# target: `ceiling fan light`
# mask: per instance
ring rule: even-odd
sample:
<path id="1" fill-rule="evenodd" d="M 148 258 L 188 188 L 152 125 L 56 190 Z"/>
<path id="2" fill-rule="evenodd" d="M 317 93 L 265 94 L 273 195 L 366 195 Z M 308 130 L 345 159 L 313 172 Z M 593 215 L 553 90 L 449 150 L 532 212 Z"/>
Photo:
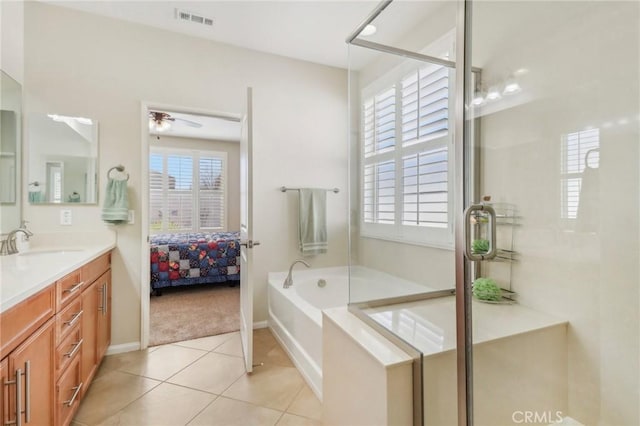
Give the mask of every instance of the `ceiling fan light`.
<path id="1" fill-rule="evenodd" d="M 169 121 L 165 120 L 155 120 L 151 117 L 149 120 L 149 131 L 163 132 L 167 130 L 171 127 L 171 123 Z"/>
<path id="2" fill-rule="evenodd" d="M 171 123 L 168 121 L 164 120 L 159 123 L 156 123 L 156 130 L 159 132 L 163 132 L 167 130 L 171 127 Z"/>

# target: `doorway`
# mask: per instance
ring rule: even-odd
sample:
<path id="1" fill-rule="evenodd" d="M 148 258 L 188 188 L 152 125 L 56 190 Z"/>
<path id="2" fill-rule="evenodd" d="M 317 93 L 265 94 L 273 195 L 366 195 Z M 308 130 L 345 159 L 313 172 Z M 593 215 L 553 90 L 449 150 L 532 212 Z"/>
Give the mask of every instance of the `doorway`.
<path id="1" fill-rule="evenodd" d="M 141 118 L 144 124 L 142 139 L 142 184 L 141 225 L 143 229 L 141 303 L 141 348 L 173 342 L 236 331 L 240 328 L 239 314 L 240 248 L 239 233 L 240 207 L 240 115 L 149 103 L 143 103 Z"/>

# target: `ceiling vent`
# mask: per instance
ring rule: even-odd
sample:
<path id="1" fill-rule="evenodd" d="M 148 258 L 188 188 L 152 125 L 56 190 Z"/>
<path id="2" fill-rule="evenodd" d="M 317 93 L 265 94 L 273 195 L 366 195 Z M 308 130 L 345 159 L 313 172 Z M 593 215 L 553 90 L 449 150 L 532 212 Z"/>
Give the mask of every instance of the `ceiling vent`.
<path id="1" fill-rule="evenodd" d="M 213 26 L 213 19 L 211 18 L 204 17 L 200 15 L 184 10 L 179 9 L 175 9 L 175 19 L 184 22 L 190 22 L 209 26 Z"/>

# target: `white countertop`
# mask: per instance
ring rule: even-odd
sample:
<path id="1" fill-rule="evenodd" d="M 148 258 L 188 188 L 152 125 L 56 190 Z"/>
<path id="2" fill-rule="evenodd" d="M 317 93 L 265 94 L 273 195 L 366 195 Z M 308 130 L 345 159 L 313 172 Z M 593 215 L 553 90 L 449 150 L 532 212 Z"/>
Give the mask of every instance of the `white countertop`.
<path id="1" fill-rule="evenodd" d="M 339 327 L 347 334 L 351 336 L 356 343 L 366 351 L 383 366 L 387 368 L 412 362 L 412 357 L 390 341 L 349 312 L 345 306 L 323 310 L 323 314 L 325 318 L 331 321 Z"/>
<path id="2" fill-rule="evenodd" d="M 456 349 L 455 296 L 448 296 L 439 298 L 375 308 L 365 309 L 367 314 L 423 353 L 424 356 L 433 355 Z M 473 327 L 473 344 L 480 344 L 499 339 L 518 335 L 568 323 L 566 320 L 549 315 L 518 304 L 506 305 L 485 303 L 474 300 L 472 305 Z"/>
<path id="3" fill-rule="evenodd" d="M 113 249 L 116 245 L 116 236 L 113 231 L 91 233 L 73 233 L 45 234 L 32 237 L 31 249 L 17 254 L 0 257 L 0 313 L 5 311 L 50 285 L 58 279 L 75 270 L 88 262 Z"/>

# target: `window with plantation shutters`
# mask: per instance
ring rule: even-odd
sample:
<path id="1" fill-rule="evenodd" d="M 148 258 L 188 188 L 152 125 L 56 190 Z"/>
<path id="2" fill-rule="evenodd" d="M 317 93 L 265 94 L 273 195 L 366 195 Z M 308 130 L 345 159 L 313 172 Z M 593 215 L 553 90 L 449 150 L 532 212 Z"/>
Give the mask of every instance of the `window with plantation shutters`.
<path id="1" fill-rule="evenodd" d="M 564 219 L 577 219 L 580 207 L 580 198 L 585 174 L 599 167 L 599 153 L 600 143 L 599 138 L 600 134 L 598 128 L 571 133 L 564 136 L 562 143 L 562 159 L 561 176 L 562 188 L 561 217 Z M 592 169 L 586 172 L 586 169 Z"/>
<path id="2" fill-rule="evenodd" d="M 418 244 L 448 246 L 452 245 L 452 234 L 449 186 L 451 171 L 449 167 L 451 136 L 449 125 L 451 70 L 440 65 L 424 65 L 410 70 L 405 67 L 392 84 L 387 80 L 387 86 L 364 89 L 362 107 L 362 153 L 361 192 L 362 222 L 361 231 L 364 236 L 395 240 L 411 241 Z"/>
<path id="3" fill-rule="evenodd" d="M 185 151 L 157 148 L 150 153 L 150 226 L 152 233 L 183 232 L 202 232 L 226 229 L 226 153 L 203 151 Z"/>

